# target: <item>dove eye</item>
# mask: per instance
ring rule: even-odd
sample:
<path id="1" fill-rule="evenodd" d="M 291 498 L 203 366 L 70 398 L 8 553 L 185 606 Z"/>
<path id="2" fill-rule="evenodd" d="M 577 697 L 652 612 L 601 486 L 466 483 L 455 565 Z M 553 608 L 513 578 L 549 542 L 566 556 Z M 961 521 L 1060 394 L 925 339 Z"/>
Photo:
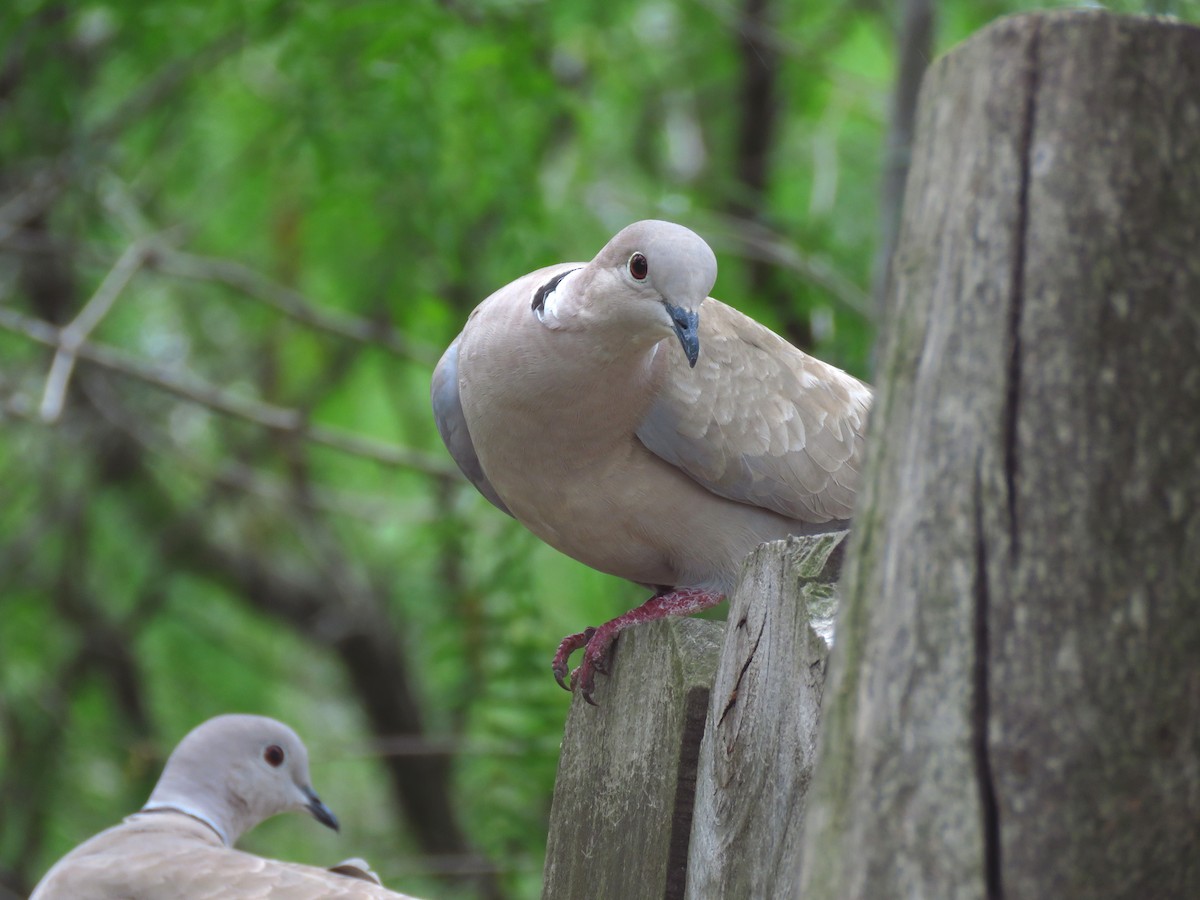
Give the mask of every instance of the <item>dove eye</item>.
<path id="1" fill-rule="evenodd" d="M 628 269 L 631 276 L 638 281 L 642 281 L 648 276 L 648 261 L 644 255 L 639 252 L 632 255 L 629 260 L 628 265 Z"/>
<path id="2" fill-rule="evenodd" d="M 264 759 L 271 767 L 279 767 L 284 762 L 285 754 L 282 748 L 277 745 L 270 745 L 265 750 L 263 754 Z"/>

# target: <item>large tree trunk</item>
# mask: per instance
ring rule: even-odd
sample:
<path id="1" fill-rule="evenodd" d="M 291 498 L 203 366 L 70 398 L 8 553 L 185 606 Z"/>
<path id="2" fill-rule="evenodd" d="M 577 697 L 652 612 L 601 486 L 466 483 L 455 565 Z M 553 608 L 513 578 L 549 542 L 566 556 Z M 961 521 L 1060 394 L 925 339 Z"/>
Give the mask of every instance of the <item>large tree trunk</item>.
<path id="1" fill-rule="evenodd" d="M 932 66 L 922 91 L 914 162 L 892 277 L 866 490 L 849 555 L 818 765 L 806 826 L 802 876 L 804 897 L 1200 897 L 1200 30 L 1163 21 L 1072 11 L 999 21 Z"/>

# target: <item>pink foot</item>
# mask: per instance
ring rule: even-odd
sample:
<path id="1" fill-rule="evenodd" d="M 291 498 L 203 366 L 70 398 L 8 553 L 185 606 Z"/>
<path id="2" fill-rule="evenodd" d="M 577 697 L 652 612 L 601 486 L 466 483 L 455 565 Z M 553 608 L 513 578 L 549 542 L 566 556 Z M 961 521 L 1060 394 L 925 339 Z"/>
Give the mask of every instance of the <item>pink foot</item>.
<path id="1" fill-rule="evenodd" d="M 587 645 L 597 629 L 593 627 L 589 627 L 583 632 L 566 636 L 561 642 L 554 656 L 552 663 L 552 668 L 556 681 L 563 689 L 568 691 L 572 689 L 565 680 L 567 675 L 569 657 L 574 651 Z"/>
<path id="2" fill-rule="evenodd" d="M 553 659 L 552 667 L 556 680 L 564 689 L 579 690 L 587 703 L 597 705 L 592 697 L 596 673 L 608 674 L 612 645 L 621 631 L 631 625 L 673 616 L 692 614 L 715 605 L 725 599 L 723 594 L 692 588 L 682 588 L 663 592 L 653 596 L 640 606 L 596 628 L 588 628 L 583 632 L 567 636 L 560 644 Z M 570 655 L 579 648 L 585 648 L 581 664 L 570 675 L 569 689 L 565 679 Z"/>

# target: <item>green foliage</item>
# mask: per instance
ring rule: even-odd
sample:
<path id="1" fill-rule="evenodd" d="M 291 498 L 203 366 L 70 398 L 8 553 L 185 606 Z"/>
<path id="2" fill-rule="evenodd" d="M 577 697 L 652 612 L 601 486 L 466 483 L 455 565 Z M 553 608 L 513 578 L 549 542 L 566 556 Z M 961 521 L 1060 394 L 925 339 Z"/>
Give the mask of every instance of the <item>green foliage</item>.
<path id="1" fill-rule="evenodd" d="M 24 891 L 67 848 L 141 804 L 170 746 L 195 723 L 225 710 L 257 711 L 290 721 L 309 741 L 316 783 L 346 825 L 341 839 L 298 819 L 270 822 L 245 841 L 252 850 L 319 863 L 365 855 L 393 887 L 437 897 L 489 895 L 476 879 L 439 876 L 438 869 L 479 861 L 435 854 L 426 820 L 406 815 L 393 776 L 415 746 L 449 760 L 449 799 L 469 845 L 496 868 L 495 890 L 512 898 L 538 895 L 550 795 L 567 698 L 550 679 L 549 658 L 559 637 L 633 606 L 641 591 L 557 556 L 451 476 L 427 407 L 431 365 L 477 301 L 520 274 L 553 261 L 589 258 L 616 229 L 640 217 L 674 218 L 710 237 L 722 266 L 715 294 L 862 376 L 873 336 L 867 297 L 878 230 L 878 188 L 895 55 L 894 17 L 871 4 L 771 3 L 761 23 L 726 1 L 624 0 L 354 3 L 12 0 L 0 12 L 0 312 L 62 325 L 74 318 L 134 241 L 150 253 L 89 339 L 153 367 L 145 378 L 79 360 L 56 423 L 37 417 L 53 354 L 4 318 L 0 344 L 0 890 Z M 382 695 L 411 691 L 420 712 L 419 734 L 380 734 L 381 712 L 353 671 L 347 636 L 357 627 L 403 659 L 404 684 L 375 685 Z M 418 453 L 412 465 L 386 465 L 262 423 L 288 409 L 319 425 Z M 939 3 L 941 48 L 1027 2 Z M 773 122 L 745 121 L 747 66 L 773 66 Z M 747 132 L 768 133 L 760 188 L 740 175 Z M 1200 19 L 1198 0 L 1173 0 L 1153 9 Z"/>

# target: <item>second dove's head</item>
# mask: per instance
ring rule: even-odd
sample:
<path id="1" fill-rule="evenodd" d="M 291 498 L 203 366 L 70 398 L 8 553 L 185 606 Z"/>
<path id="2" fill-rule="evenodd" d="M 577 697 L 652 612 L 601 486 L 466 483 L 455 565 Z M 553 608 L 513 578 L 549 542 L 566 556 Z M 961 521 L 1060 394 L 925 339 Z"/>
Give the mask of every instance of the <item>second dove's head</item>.
<path id="1" fill-rule="evenodd" d="M 645 220 L 631 224 L 616 234 L 592 261 L 595 283 L 603 288 L 606 298 L 606 314 L 650 331 L 678 337 L 690 364 L 694 366 L 700 350 L 698 337 L 699 307 L 712 289 L 717 273 L 717 261 L 711 249 L 695 232 L 677 224 L 656 220 Z"/>
<path id="2" fill-rule="evenodd" d="M 331 811 L 321 802 L 311 785 L 307 752 L 299 736 L 289 727 L 271 718 L 249 715 L 223 715 L 206 721 L 187 734 L 171 754 L 144 810 L 176 810 L 205 821 L 231 846 L 241 834 L 276 814 L 292 811 L 306 811 L 323 824 L 336 830 L 339 824 Z"/>

